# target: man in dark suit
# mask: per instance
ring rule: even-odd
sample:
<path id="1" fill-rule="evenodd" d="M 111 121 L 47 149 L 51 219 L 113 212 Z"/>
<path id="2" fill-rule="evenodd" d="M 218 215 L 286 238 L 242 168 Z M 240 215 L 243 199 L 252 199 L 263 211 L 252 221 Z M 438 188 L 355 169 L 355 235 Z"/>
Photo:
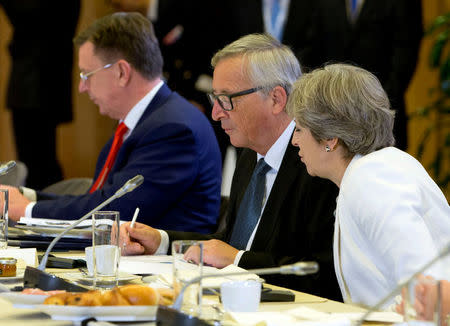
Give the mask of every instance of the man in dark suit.
<path id="1" fill-rule="evenodd" d="M 303 57 L 309 56 L 311 43 L 309 34 L 311 31 L 310 27 L 313 22 L 313 17 L 312 13 L 314 6 L 312 1 L 284 0 L 246 0 L 244 6 L 240 0 L 228 0 L 226 3 L 228 10 L 226 16 L 222 13 L 222 18 L 232 22 L 228 27 L 228 34 L 236 38 L 252 33 L 268 33 L 275 37 L 281 42 L 291 48 L 303 66 Z M 273 5 L 275 1 L 278 1 L 277 11 L 275 14 Z"/>
<path id="2" fill-rule="evenodd" d="M 313 20 L 310 33 L 312 50 L 307 57 L 303 58 L 302 64 L 314 68 L 330 61 L 346 62 L 355 64 L 375 74 L 380 80 L 390 99 L 392 107 L 396 110 L 394 133 L 397 148 L 405 150 L 407 146 L 407 119 L 405 108 L 404 96 L 411 78 L 415 70 L 422 33 L 421 0 L 352 0 L 314 0 Z M 355 8 L 352 10 L 352 2 Z"/>
<path id="3" fill-rule="evenodd" d="M 77 36 L 75 43 L 79 48 L 80 92 L 86 92 L 99 107 L 100 113 L 121 122 L 115 136 L 105 145 L 98 159 L 93 186 L 88 193 L 78 196 L 52 196 L 48 194 L 37 193 L 37 202 L 31 202 L 17 192 L 17 188 L 10 188 L 10 218 L 16 220 L 22 216 L 74 219 L 82 216 L 111 196 L 129 179 L 138 174 L 144 175 L 145 182 L 132 193 L 115 200 L 103 209 L 120 211 L 122 221 L 130 219 L 136 207 L 140 208 L 140 220 L 156 227 L 207 233 L 215 229 L 220 203 L 221 169 L 220 153 L 212 129 L 204 115 L 179 95 L 171 91 L 161 80 L 162 58 L 151 22 L 139 13 L 117 13 L 100 19 Z"/>
<path id="4" fill-rule="evenodd" d="M 167 253 L 171 241 L 179 239 L 204 239 L 204 263 L 220 268 L 233 264 L 246 268 L 269 267 L 305 260 L 317 260 L 320 265 L 320 273 L 310 276 L 265 276 L 268 282 L 334 299 L 342 300 L 335 276 L 332 255 L 332 243 L 337 187 L 329 181 L 309 176 L 304 166 L 299 160 L 296 150 L 290 143 L 295 124 L 284 110 L 294 81 L 301 75 L 300 65 L 292 51 L 268 35 L 251 34 L 232 43 L 221 50 L 213 58 L 213 93 L 209 95 L 213 102 L 212 117 L 219 121 L 234 146 L 244 148 L 239 158 L 233 179 L 228 210 L 221 231 L 207 236 L 194 233 L 158 230 L 139 223 L 133 229 L 126 223 L 121 229 L 125 254 L 144 254 Z M 246 214 L 249 207 L 248 200 L 257 197 L 260 191 L 253 191 L 253 171 L 264 164 L 268 166 L 263 177 L 262 202 L 257 201 L 258 211 Z M 256 220 L 244 237 L 239 238 L 251 215 L 256 215 Z"/>
<path id="5" fill-rule="evenodd" d="M 69 0 L 64 2 L 65 7 L 63 12 L 55 14 L 55 8 L 60 5 L 58 1 L 24 0 L 11 1 L 0 0 L 0 4 L 4 9 L 13 28 L 13 35 L 9 47 L 12 63 L 8 86 L 7 101 L 7 106 L 12 112 L 13 128 L 18 159 L 26 164 L 28 171 L 26 186 L 41 189 L 50 184 L 62 180 L 62 171 L 57 158 L 56 143 L 56 129 L 59 124 L 72 121 L 72 96 L 73 38 L 78 21 L 80 10 L 80 0 Z M 54 30 L 58 30 L 57 37 Z"/>
<path id="6" fill-rule="evenodd" d="M 170 88 L 176 91 L 193 103 L 210 118 L 210 106 L 205 92 L 210 91 L 210 78 L 212 71 L 209 61 L 213 54 L 228 43 L 237 38 L 231 31 L 229 21 L 224 16 L 227 11 L 228 3 L 208 0 L 185 1 L 173 0 L 108 0 L 110 4 L 115 11 L 138 11 L 145 15 L 153 22 L 164 59 L 163 76 Z M 210 120 L 216 135 L 223 158 L 230 143 L 227 136 L 220 127 L 220 123 Z"/>

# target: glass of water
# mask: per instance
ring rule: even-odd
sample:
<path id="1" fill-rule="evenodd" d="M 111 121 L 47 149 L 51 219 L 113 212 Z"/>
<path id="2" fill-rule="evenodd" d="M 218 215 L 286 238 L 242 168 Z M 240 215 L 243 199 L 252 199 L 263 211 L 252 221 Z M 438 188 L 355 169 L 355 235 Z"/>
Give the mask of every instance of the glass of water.
<path id="1" fill-rule="evenodd" d="M 191 316 L 200 317 L 201 311 L 201 306 L 202 292 L 201 281 L 197 283 L 189 285 L 182 294 L 180 294 L 181 291 L 186 284 L 194 278 L 201 276 L 203 271 L 203 242 L 192 240 L 179 240 L 172 242 L 173 270 L 173 285 L 176 299 L 180 295 L 183 295 L 181 309 L 184 313 Z M 189 257 L 194 257 L 195 258 L 186 260 L 187 252 Z"/>
<path id="2" fill-rule="evenodd" d="M 94 287 L 110 288 L 118 285 L 118 268 L 120 260 L 119 234 L 120 222 L 120 213 L 117 211 L 98 211 L 92 215 L 93 228 L 92 231 L 92 247 L 85 248 L 87 266 L 89 273 L 94 277 Z"/>
<path id="3" fill-rule="evenodd" d="M 8 211 L 9 193 L 7 189 L 0 189 L 0 249 L 5 249 L 7 248 L 8 238 Z"/>

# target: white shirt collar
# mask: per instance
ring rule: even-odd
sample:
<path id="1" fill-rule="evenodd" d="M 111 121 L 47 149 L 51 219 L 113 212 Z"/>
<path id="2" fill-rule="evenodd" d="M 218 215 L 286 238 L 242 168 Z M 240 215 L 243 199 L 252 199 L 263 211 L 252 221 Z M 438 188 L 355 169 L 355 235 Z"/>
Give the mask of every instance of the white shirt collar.
<path id="1" fill-rule="evenodd" d="M 277 140 L 271 147 L 265 156 L 258 153 L 257 158 L 258 162 L 260 158 L 264 158 L 266 163 L 274 170 L 275 170 L 277 173 L 280 167 L 287 147 L 290 141 L 293 131 L 295 127 L 295 122 L 292 120 L 285 130 Z"/>
<path id="2" fill-rule="evenodd" d="M 123 121 L 128 128 L 129 129 L 125 136 L 124 140 L 129 136 L 137 124 L 139 120 L 148 106 L 164 83 L 165 82 L 161 81 L 144 96 L 129 112 Z"/>

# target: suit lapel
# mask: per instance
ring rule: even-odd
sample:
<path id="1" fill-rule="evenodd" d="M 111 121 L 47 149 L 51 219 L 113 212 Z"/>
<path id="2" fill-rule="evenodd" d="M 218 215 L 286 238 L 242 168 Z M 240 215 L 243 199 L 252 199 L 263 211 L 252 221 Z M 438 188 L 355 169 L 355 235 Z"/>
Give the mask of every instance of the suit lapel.
<path id="1" fill-rule="evenodd" d="M 283 218 L 280 214 L 280 211 L 284 204 L 283 200 L 280 200 L 279 193 L 285 193 L 295 181 L 301 169 L 298 154 L 298 149 L 290 143 L 287 148 L 281 165 L 265 207 L 261 220 L 252 245 L 252 248 L 262 248 L 267 241 L 267 239 L 272 237 L 278 219 Z"/>
<path id="2" fill-rule="evenodd" d="M 128 157 L 129 149 L 130 146 L 135 143 L 136 135 L 140 133 L 138 131 L 142 124 L 143 120 L 144 121 L 164 103 L 168 97 L 172 92 L 169 87 L 165 83 L 155 95 L 140 118 L 134 129 L 132 133 L 123 143 L 117 155 L 116 161 L 112 168 L 111 172 L 123 167 L 124 163 Z M 111 143 L 108 145 L 111 146 Z"/>
<path id="3" fill-rule="evenodd" d="M 243 149 L 239 157 L 236 165 L 237 167 L 233 176 L 230 200 L 229 206 L 228 206 L 225 236 L 225 241 L 229 241 L 234 225 L 239 207 L 251 178 L 254 169 L 256 165 L 256 161 L 257 153 L 249 149 Z"/>

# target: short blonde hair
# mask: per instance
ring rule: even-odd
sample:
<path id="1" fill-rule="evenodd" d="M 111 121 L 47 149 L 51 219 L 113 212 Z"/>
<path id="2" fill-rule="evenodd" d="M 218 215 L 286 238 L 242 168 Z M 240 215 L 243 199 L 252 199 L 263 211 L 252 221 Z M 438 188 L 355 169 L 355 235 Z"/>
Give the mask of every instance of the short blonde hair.
<path id="1" fill-rule="evenodd" d="M 395 112 L 390 107 L 390 103 L 387 95 L 378 79 L 371 73 L 361 68 L 346 64 L 330 64 L 306 74 L 301 77 L 295 82 L 293 91 L 288 100 L 287 109 L 288 114 L 292 117 L 301 125 L 309 129 L 314 137 L 318 141 L 336 138 L 344 145 L 347 151 L 346 156 L 350 157 L 356 154 L 364 155 L 382 148 L 394 145 L 393 128 Z"/>

